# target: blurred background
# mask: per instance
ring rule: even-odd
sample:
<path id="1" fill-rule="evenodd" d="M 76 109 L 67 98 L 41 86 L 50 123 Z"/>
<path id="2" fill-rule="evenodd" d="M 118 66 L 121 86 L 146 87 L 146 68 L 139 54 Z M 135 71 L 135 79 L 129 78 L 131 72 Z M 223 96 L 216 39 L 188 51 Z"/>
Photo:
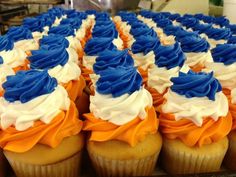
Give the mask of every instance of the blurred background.
<path id="1" fill-rule="evenodd" d="M 216 16 L 226 15 L 230 17 L 227 13 L 228 10 L 223 10 L 224 3 L 226 8 L 229 3 L 231 7 L 233 2 L 235 10 L 236 0 L 173 0 L 0 0 L 0 28 L 2 34 L 10 26 L 16 25 L 20 25 L 23 18 L 27 16 L 34 16 L 39 13 L 46 12 L 50 8 L 54 6 L 61 6 L 65 8 L 74 8 L 80 10 L 95 9 L 99 11 L 107 11 L 114 15 L 117 11 L 122 10 L 137 11 L 141 9 L 147 9 L 155 11 L 166 11 L 178 13 L 182 14 L 187 13 L 193 14 L 197 13 L 201 13 Z"/>

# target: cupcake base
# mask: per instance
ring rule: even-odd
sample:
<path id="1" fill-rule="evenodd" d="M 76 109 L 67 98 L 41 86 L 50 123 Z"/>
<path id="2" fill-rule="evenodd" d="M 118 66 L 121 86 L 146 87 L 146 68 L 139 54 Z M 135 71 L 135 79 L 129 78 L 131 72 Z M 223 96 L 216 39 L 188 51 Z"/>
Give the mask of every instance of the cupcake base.
<path id="1" fill-rule="evenodd" d="M 79 115 L 82 119 L 82 115 L 85 113 L 89 113 L 90 112 L 89 110 L 89 106 L 90 102 L 89 99 L 89 95 L 83 91 L 82 96 L 76 99 L 75 103 L 77 108 L 79 112 Z"/>
<path id="2" fill-rule="evenodd" d="M 158 156 L 161 148 L 162 142 L 161 135 L 159 133 L 152 135 L 148 135 L 143 141 L 139 143 L 134 147 L 132 147 L 126 143 L 119 141 L 113 140 L 105 142 L 95 142 L 89 141 L 87 146 L 90 158 L 94 167 L 96 171 L 99 176 L 107 177 L 116 176 L 146 176 L 151 175 L 155 167 Z"/>
<path id="3" fill-rule="evenodd" d="M 6 175 L 6 160 L 1 149 L 0 150 L 0 177 L 5 177 Z"/>
<path id="4" fill-rule="evenodd" d="M 16 153 L 8 151 L 4 151 L 5 156 L 12 167 L 17 177 L 78 177 L 81 158 L 82 150 L 84 143 L 84 135 L 80 133 L 79 135 L 68 137 L 63 140 L 60 145 L 55 148 L 51 148 L 44 145 L 38 144 L 28 151 L 23 153 Z"/>
<path id="5" fill-rule="evenodd" d="M 236 130 L 232 131 L 228 136 L 229 140 L 229 147 L 224 160 L 224 163 L 226 167 L 232 170 L 236 170 Z"/>
<path id="6" fill-rule="evenodd" d="M 199 173 L 214 172 L 219 171 L 224 157 L 228 147 L 228 141 L 227 137 L 226 137 L 221 140 L 217 142 L 213 143 L 209 145 L 204 145 L 201 147 L 189 147 L 187 146 L 179 140 L 171 140 L 164 138 L 163 137 L 162 159 L 161 157 L 163 167 L 166 171 L 167 172 L 171 174 L 190 174 Z"/>

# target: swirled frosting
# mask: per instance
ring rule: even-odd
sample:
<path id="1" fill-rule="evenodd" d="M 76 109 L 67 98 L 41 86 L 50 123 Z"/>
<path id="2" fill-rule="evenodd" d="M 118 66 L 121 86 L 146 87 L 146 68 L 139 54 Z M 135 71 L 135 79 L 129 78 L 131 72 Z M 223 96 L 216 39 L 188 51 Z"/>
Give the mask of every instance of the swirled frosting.
<path id="1" fill-rule="evenodd" d="M 105 21 L 110 19 L 110 17 L 109 13 L 105 12 L 98 12 L 100 13 L 96 13 L 95 16 L 95 20 L 101 20 Z"/>
<path id="2" fill-rule="evenodd" d="M 12 102 L 19 101 L 22 103 L 25 103 L 39 96 L 51 93 L 54 91 L 56 86 L 57 86 L 57 82 L 55 78 L 51 78 L 48 74 L 47 71 L 42 71 L 30 70 L 28 71 L 20 71 L 16 73 L 16 75 L 7 77 L 7 81 L 1 86 L 5 89 L 4 97 L 8 102 Z"/>
<path id="3" fill-rule="evenodd" d="M 232 97 L 231 102 L 232 104 L 236 104 L 236 89 L 235 87 L 232 91 L 231 89 L 231 99 Z"/>
<path id="4" fill-rule="evenodd" d="M 58 65 L 60 65 L 64 66 L 68 61 L 69 56 L 67 51 L 66 50 L 63 46 L 51 46 L 51 47 L 44 45 L 39 50 L 31 51 L 32 55 L 29 57 L 28 58 L 30 61 L 30 68 L 33 69 L 48 69 L 53 68 Z"/>
<path id="5" fill-rule="evenodd" d="M 14 42 L 21 41 L 19 40 L 32 39 L 33 37 L 31 31 L 27 28 L 23 26 L 19 27 L 13 27 L 9 28 L 8 32 L 7 33 L 8 36 L 12 39 L 13 39 Z"/>
<path id="6" fill-rule="evenodd" d="M 181 48 L 179 43 L 177 42 L 173 45 L 165 46 L 161 46 L 159 47 L 157 53 L 156 51 L 155 64 L 159 67 L 164 67 L 168 69 L 169 69 L 173 68 L 177 66 L 182 67 L 184 63 L 186 58 Z"/>
<path id="7" fill-rule="evenodd" d="M 69 46 L 69 41 L 64 37 L 60 35 L 56 34 L 51 34 L 47 36 L 44 36 L 41 40 L 40 38 L 40 43 L 41 47 L 43 45 L 47 45 L 51 46 L 54 45 L 63 46 L 64 48 L 68 48 Z"/>
<path id="8" fill-rule="evenodd" d="M 7 65 L 5 65 L 1 63 L 0 66 L 0 92 L 1 92 L 3 88 L 2 89 L 2 84 L 6 81 L 6 77 L 10 75 L 14 75 L 15 73 L 11 67 Z"/>
<path id="9" fill-rule="evenodd" d="M 119 66 L 124 67 L 129 67 L 134 65 L 134 62 L 128 51 L 129 50 L 118 51 L 120 50 L 112 50 L 114 51 L 109 50 L 105 50 L 105 51 L 100 53 L 98 57 L 96 58 L 96 62 L 93 66 L 93 69 L 96 74 L 99 74 L 100 72 L 109 68 L 115 68 Z"/>
<path id="10" fill-rule="evenodd" d="M 79 29 L 80 28 L 82 24 L 82 20 L 78 18 L 65 18 L 67 19 L 63 19 L 60 23 L 60 25 L 69 25 L 74 29 Z"/>
<path id="11" fill-rule="evenodd" d="M 228 26 L 230 22 L 226 17 L 222 16 L 221 17 L 217 17 L 213 19 L 215 20 L 213 22 L 216 24 L 222 26 L 220 27 Z"/>
<path id="12" fill-rule="evenodd" d="M 179 30 L 185 30 L 180 26 L 169 25 L 165 27 L 164 26 L 164 30 L 165 34 L 170 35 L 176 35 L 174 34 L 178 33 Z"/>
<path id="13" fill-rule="evenodd" d="M 227 26 L 229 29 L 230 27 L 230 29 L 232 33 L 232 34 L 236 34 L 236 24 L 231 24 Z"/>
<path id="14" fill-rule="evenodd" d="M 213 72 L 212 72 L 208 74 L 203 72 L 195 73 L 194 72 L 190 70 L 188 73 L 184 73 L 180 72 L 179 77 L 174 77 L 170 79 L 173 83 L 173 84 L 170 89 L 180 95 L 183 95 L 188 98 L 199 97 L 207 97 L 214 102 L 216 93 L 222 91 L 222 88 L 218 80 L 213 77 Z"/>
<path id="15" fill-rule="evenodd" d="M 208 29 L 212 28 L 212 25 L 210 24 L 206 24 L 196 23 L 198 24 L 194 24 L 196 25 L 191 28 L 195 31 L 196 31 L 201 34 L 201 33 L 205 33 Z"/>
<path id="16" fill-rule="evenodd" d="M 169 19 L 173 21 L 180 17 L 181 17 L 181 15 L 177 13 L 173 14 L 172 13 L 169 17 Z"/>
<path id="17" fill-rule="evenodd" d="M 199 20 L 195 18 L 184 18 L 181 22 L 182 25 L 188 28 L 191 28 L 198 24 L 199 24 Z"/>
<path id="18" fill-rule="evenodd" d="M 147 26 L 142 26 L 139 28 L 131 28 L 131 32 L 130 30 L 131 34 L 135 37 L 133 38 L 136 38 L 143 35 L 144 37 L 144 35 L 148 35 L 153 37 L 157 37 L 157 35 L 155 31 L 151 28 L 150 28 Z"/>
<path id="19" fill-rule="evenodd" d="M 227 43 L 230 44 L 236 44 L 236 36 L 231 36 L 228 41 Z"/>
<path id="20" fill-rule="evenodd" d="M 205 30 L 205 32 L 209 38 L 216 40 L 218 40 L 225 39 L 225 40 L 229 39 L 232 34 L 229 28 L 216 28 L 210 27 L 212 28 L 207 28 L 209 29 Z"/>
<path id="21" fill-rule="evenodd" d="M 92 38 L 86 43 L 84 51 L 85 51 L 86 55 L 92 56 L 96 56 L 101 52 L 105 50 L 105 49 L 112 50 L 116 49 L 115 45 L 113 43 L 113 38 L 108 38 L 102 37 L 104 38 L 100 38 L 94 37 L 96 38 Z"/>
<path id="22" fill-rule="evenodd" d="M 208 42 L 203 38 L 199 37 L 201 36 L 192 35 L 188 35 L 190 36 L 186 36 L 178 39 L 178 40 L 181 44 L 181 47 L 183 51 L 187 53 L 194 52 L 198 53 L 201 52 L 207 52 L 209 50 L 210 46 Z"/>
<path id="23" fill-rule="evenodd" d="M 157 23 L 157 27 L 161 27 L 162 28 L 166 26 L 171 25 L 173 24 L 171 20 L 164 18 L 159 19 L 161 18 L 156 18 L 152 19 L 155 20 L 153 21 Z"/>
<path id="24" fill-rule="evenodd" d="M 136 91 L 140 89 L 142 84 L 142 78 L 140 74 L 138 73 L 134 67 L 117 67 L 115 68 L 110 68 L 100 72 L 100 77 L 97 82 L 96 85 L 96 89 L 98 93 L 107 95 L 110 94 L 114 97 L 118 97 L 124 94 L 131 94 Z"/>
<path id="25" fill-rule="evenodd" d="M 42 21 L 37 18 L 27 17 L 29 18 L 25 18 L 23 21 L 23 26 L 24 26 L 29 29 L 33 32 L 43 32 L 44 30 L 45 25 L 43 21 Z"/>
<path id="26" fill-rule="evenodd" d="M 108 37 L 113 38 L 113 39 L 118 37 L 118 33 L 113 23 L 111 23 L 107 25 L 95 25 L 95 27 L 93 29 L 92 36 L 95 37 Z"/>
<path id="27" fill-rule="evenodd" d="M 157 37 L 147 36 L 140 36 L 136 38 L 134 43 L 133 44 L 131 50 L 133 51 L 131 52 L 135 54 L 139 53 L 143 53 L 145 55 L 149 53 L 151 51 L 156 51 L 160 45 L 160 42 Z"/>
<path id="28" fill-rule="evenodd" d="M 49 32 L 47 33 L 52 34 L 52 33 L 54 34 L 58 34 L 64 36 L 64 37 L 73 36 L 75 35 L 75 30 L 69 25 L 61 25 L 54 27 L 50 28 Z"/>
<path id="29" fill-rule="evenodd" d="M 14 43 L 12 39 L 8 37 L 10 36 L 7 35 L 3 35 L 5 36 L 0 36 L 0 52 L 3 51 L 8 51 L 13 49 L 14 45 Z"/>
<path id="30" fill-rule="evenodd" d="M 236 45 L 234 44 L 219 44 L 215 47 L 217 48 L 212 49 L 212 55 L 214 62 L 223 63 L 225 64 L 223 65 L 230 65 L 234 63 L 236 63 Z"/>

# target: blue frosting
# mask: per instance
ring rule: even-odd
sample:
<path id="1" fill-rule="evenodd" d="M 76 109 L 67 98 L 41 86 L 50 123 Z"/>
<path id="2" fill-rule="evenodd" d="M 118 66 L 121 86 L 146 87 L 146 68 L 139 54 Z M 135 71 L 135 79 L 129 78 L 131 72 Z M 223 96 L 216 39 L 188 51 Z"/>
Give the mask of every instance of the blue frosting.
<path id="1" fill-rule="evenodd" d="M 215 19 L 215 18 L 211 16 L 203 15 L 203 16 L 202 20 L 206 23 L 213 23 Z"/>
<path id="2" fill-rule="evenodd" d="M 73 9 L 69 9 L 71 10 L 66 10 L 66 12 L 65 12 L 67 16 L 68 19 L 71 18 L 77 19 L 76 18 L 79 20 L 86 19 L 87 18 L 87 14 L 84 12 L 79 12 Z"/>
<path id="3" fill-rule="evenodd" d="M 190 14 L 184 14 L 183 17 L 186 18 L 195 18 L 194 15 Z"/>
<path id="4" fill-rule="evenodd" d="M 236 34 L 236 24 L 232 24 L 230 25 L 226 26 L 229 28 L 230 28 L 230 29 L 232 33 L 232 34 Z"/>
<path id="5" fill-rule="evenodd" d="M 226 17 L 222 16 L 220 17 L 218 17 L 214 18 L 214 21 L 212 21 L 216 24 L 222 26 L 220 27 L 228 26 L 230 22 L 229 21 Z"/>
<path id="6" fill-rule="evenodd" d="M 165 46 L 161 46 L 159 47 L 157 52 L 156 53 L 155 60 L 155 64 L 159 67 L 166 67 L 168 70 L 172 68 L 177 67 L 177 66 L 182 67 L 184 63 L 186 58 L 181 48 L 179 43 L 177 42 L 173 45 Z"/>
<path id="7" fill-rule="evenodd" d="M 156 14 L 154 12 L 146 10 L 142 10 L 138 13 L 142 16 L 147 18 L 151 18 Z"/>
<path id="8" fill-rule="evenodd" d="M 57 85 L 57 82 L 55 78 L 50 77 L 47 71 L 27 70 L 29 71 L 20 71 L 16 73 L 16 75 L 11 76 L 7 76 L 7 78 L 6 82 L 4 82 L 2 86 L 5 90 L 4 97 L 7 101 L 11 102 L 20 101 L 21 103 L 25 103 L 39 96 L 52 93 Z"/>
<path id="9" fill-rule="evenodd" d="M 95 16 L 95 20 L 105 20 L 103 21 L 107 20 L 110 20 L 110 15 L 106 12 L 98 12 L 100 13 L 96 13 Z"/>
<path id="10" fill-rule="evenodd" d="M 12 39 L 11 38 L 10 39 L 8 35 L 3 35 L 5 36 L 0 36 L 0 51 L 5 51 L 3 50 L 9 51 L 7 50 L 12 50 L 14 46 L 14 43 Z"/>
<path id="11" fill-rule="evenodd" d="M 142 22 L 138 20 L 134 20 L 136 21 L 130 21 L 129 23 L 131 26 L 133 30 L 137 28 L 142 28 L 140 27 L 144 28 L 147 28 L 148 26 Z"/>
<path id="12" fill-rule="evenodd" d="M 101 52 L 105 50 L 105 49 L 112 50 L 116 49 L 115 45 L 113 43 L 113 38 L 101 37 L 94 37 L 96 38 L 92 38 L 86 43 L 84 51 L 85 51 L 86 55 L 92 56 L 96 56 Z"/>
<path id="13" fill-rule="evenodd" d="M 56 34 L 50 34 L 47 36 L 43 36 L 42 40 L 41 38 L 40 41 L 40 46 L 46 45 L 51 46 L 55 45 L 62 46 L 65 48 L 68 48 L 69 46 L 69 41 L 64 37 L 60 35 Z"/>
<path id="14" fill-rule="evenodd" d="M 65 12 L 62 8 L 58 7 L 54 7 L 50 9 L 49 8 L 48 13 L 53 15 L 54 16 L 59 18 L 62 17 L 63 14 L 64 16 Z"/>
<path id="15" fill-rule="evenodd" d="M 65 18 L 67 19 L 63 19 L 60 24 L 61 25 L 69 25 L 74 29 L 79 29 L 81 27 L 82 21 L 81 19 L 77 18 Z"/>
<path id="16" fill-rule="evenodd" d="M 41 15 L 37 17 L 44 25 L 44 26 L 48 26 L 51 27 L 51 26 L 54 22 L 56 18 L 54 17 L 56 16 L 53 16 L 48 13 L 45 13 L 41 14 Z"/>
<path id="17" fill-rule="evenodd" d="M 218 80 L 213 77 L 213 72 L 209 73 L 209 74 L 201 72 L 197 73 L 194 72 L 190 70 L 188 73 L 184 73 L 180 72 L 178 77 L 174 77 L 170 79 L 173 83 L 172 87 L 171 85 L 171 90 L 179 94 L 179 95 L 183 95 L 188 98 L 197 97 L 207 97 L 211 100 L 214 101 L 216 92 L 221 92 L 222 88 Z"/>
<path id="18" fill-rule="evenodd" d="M 3 59 L 0 55 L 0 64 L 3 64 Z"/>
<path id="19" fill-rule="evenodd" d="M 32 39 L 33 37 L 31 31 L 27 28 L 22 26 L 20 27 L 13 27 L 9 28 L 8 32 L 7 33 L 8 36 L 15 42 L 22 40 L 28 39 Z"/>
<path id="20" fill-rule="evenodd" d="M 181 17 L 181 15 L 177 13 L 173 14 L 172 13 L 169 17 L 169 19 L 173 21 L 180 17 Z"/>
<path id="21" fill-rule="evenodd" d="M 110 20 L 102 21 L 104 20 L 97 20 L 95 26 L 99 26 L 103 25 L 104 26 L 110 26 L 111 25 L 115 27 L 114 23 Z"/>
<path id="22" fill-rule="evenodd" d="M 236 36 L 231 36 L 228 40 L 228 42 L 226 43 L 231 44 L 236 44 Z"/>
<path id="23" fill-rule="evenodd" d="M 96 14 L 98 12 L 95 10 L 87 10 L 84 12 L 90 15 Z"/>
<path id="24" fill-rule="evenodd" d="M 43 32 L 44 29 L 43 29 L 45 26 L 44 22 L 37 18 L 33 18 L 29 17 L 30 18 L 25 18 L 23 21 L 23 26 L 24 26 L 33 32 L 37 31 L 42 32 Z"/>
<path id="25" fill-rule="evenodd" d="M 136 18 L 136 14 L 131 12 L 125 11 L 120 11 L 118 14 L 118 16 L 122 17 L 120 18 L 125 17 L 132 17 Z"/>
<path id="26" fill-rule="evenodd" d="M 166 18 L 167 19 L 163 18 L 164 19 L 157 18 L 152 19 L 155 21 L 153 22 L 156 22 L 158 27 L 161 27 L 162 28 L 166 26 L 174 24 L 172 22 L 172 21 Z"/>
<path id="27" fill-rule="evenodd" d="M 54 34 L 58 34 L 64 36 L 64 37 L 73 36 L 75 35 L 75 32 L 73 28 L 69 25 L 61 25 L 54 27 L 50 28 L 49 32 L 47 33 L 52 34 L 52 33 Z"/>
<path id="28" fill-rule="evenodd" d="M 120 50 L 106 50 L 102 52 L 101 52 L 97 58 L 96 57 L 96 62 L 93 66 L 93 69 L 96 74 L 98 74 L 102 71 L 109 68 L 115 68 L 119 66 L 126 67 L 134 66 L 134 62 L 133 59 L 129 53 L 128 50 L 118 51 Z"/>
<path id="29" fill-rule="evenodd" d="M 195 14 L 194 17 L 200 20 L 202 20 L 204 17 L 205 16 L 201 13 L 197 13 L 199 14 Z"/>
<path id="30" fill-rule="evenodd" d="M 107 25 L 95 25 L 95 27 L 93 29 L 92 36 L 95 37 L 105 37 L 116 38 L 118 37 L 118 33 L 113 23 L 111 23 Z"/>
<path id="31" fill-rule="evenodd" d="M 230 65 L 234 63 L 236 63 L 236 45 L 234 44 L 220 44 L 218 45 L 213 49 L 211 51 L 214 62 L 217 62 L 224 63 L 224 65 Z"/>
<path id="32" fill-rule="evenodd" d="M 163 17 L 168 18 L 172 15 L 171 14 L 170 12 L 159 12 Z"/>
<path id="33" fill-rule="evenodd" d="M 44 45 L 45 46 L 40 46 L 42 47 L 38 50 L 34 50 L 30 52 L 33 54 L 29 57 L 28 58 L 30 62 L 30 68 L 33 69 L 45 69 L 45 70 L 56 67 L 57 65 L 61 65 L 64 66 L 68 61 L 69 56 L 64 46 L 60 46 L 56 45 L 52 46 Z"/>
<path id="34" fill-rule="evenodd" d="M 204 33 L 209 29 L 213 27 L 212 26 L 211 24 L 204 24 L 196 23 L 198 24 L 194 24 L 196 25 L 192 27 L 193 30 L 198 32 L 199 34 Z"/>
<path id="35" fill-rule="evenodd" d="M 141 36 L 137 37 L 135 41 L 132 46 L 132 49 L 131 49 L 134 54 L 139 53 L 144 53 L 145 55 L 151 51 L 156 51 L 160 45 L 160 42 L 157 37 L 148 36 L 148 35 L 146 36 Z"/>
<path id="36" fill-rule="evenodd" d="M 133 28 L 130 30 L 131 34 L 135 37 L 134 38 L 140 37 L 138 36 L 143 36 L 148 35 L 153 37 L 157 37 L 157 35 L 155 31 L 153 29 L 146 26 L 142 26 L 139 28 Z"/>
<path id="37" fill-rule="evenodd" d="M 192 35 L 188 35 L 190 36 L 186 36 L 178 39 L 178 40 L 181 44 L 181 47 L 183 51 L 187 53 L 192 52 L 197 52 L 195 53 L 203 52 L 207 52 L 209 50 L 210 46 L 206 39 L 199 37 L 201 36 Z"/>
<path id="38" fill-rule="evenodd" d="M 232 34 L 229 28 L 216 28 L 210 27 L 212 28 L 208 28 L 205 32 L 209 38 L 211 38 L 217 40 L 225 39 L 225 40 L 229 39 Z"/>
<path id="39" fill-rule="evenodd" d="M 183 31 L 184 29 L 180 26 L 169 25 L 165 27 L 164 26 L 164 30 L 165 34 L 169 35 L 173 35 L 177 36 L 175 34 L 179 33 L 177 32 L 181 30 Z"/>
<path id="40" fill-rule="evenodd" d="M 184 38 L 188 36 L 194 36 L 198 37 L 200 35 L 196 32 L 192 32 L 184 30 L 178 30 L 175 34 L 177 40 L 180 40 L 178 39 Z"/>
<path id="41" fill-rule="evenodd" d="M 195 18 L 184 18 L 181 22 L 182 25 L 188 28 L 191 28 L 197 25 L 198 23 L 199 25 L 199 20 Z"/>
<path id="42" fill-rule="evenodd" d="M 115 68 L 109 68 L 105 70 L 100 72 L 100 77 L 96 83 L 97 87 L 96 89 L 98 93 L 103 94 L 112 94 L 113 97 L 118 97 L 124 94 L 131 94 L 136 91 L 140 89 L 142 84 L 142 79 L 141 75 L 137 72 L 136 68 L 132 67 L 117 67 Z"/>

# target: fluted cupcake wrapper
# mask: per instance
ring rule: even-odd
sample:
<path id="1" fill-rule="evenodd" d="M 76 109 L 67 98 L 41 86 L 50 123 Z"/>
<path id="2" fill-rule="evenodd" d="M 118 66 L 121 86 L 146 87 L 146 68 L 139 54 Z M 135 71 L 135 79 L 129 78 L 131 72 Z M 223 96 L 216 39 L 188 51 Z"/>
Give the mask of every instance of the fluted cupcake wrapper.
<path id="1" fill-rule="evenodd" d="M 155 154 L 154 155 L 139 159 L 129 160 L 122 160 L 108 159 L 102 156 L 93 153 L 89 153 L 90 158 L 95 169 L 98 175 L 104 177 L 109 177 L 116 176 L 114 177 L 129 176 L 147 176 L 151 175 L 155 167 L 156 162 L 159 154 L 159 152 Z"/>
<path id="2" fill-rule="evenodd" d="M 15 161 L 15 160 L 8 157 L 5 158 L 7 158 L 15 173 L 17 177 L 78 177 L 79 175 L 79 169 L 81 161 L 81 156 L 82 152 L 78 152 L 78 153 L 64 160 L 54 164 L 44 165 L 38 165 L 28 164 L 21 162 Z"/>
<path id="3" fill-rule="evenodd" d="M 228 168 L 232 170 L 236 170 L 236 130 L 234 130 L 234 131 L 230 133 L 229 138 L 229 147 L 224 160 L 224 165 Z"/>
<path id="4" fill-rule="evenodd" d="M 6 166 L 6 161 L 3 154 L 2 150 L 0 148 L 0 177 L 5 177 L 6 169 L 5 170 Z"/>
<path id="5" fill-rule="evenodd" d="M 203 153 L 199 153 L 198 149 L 194 148 L 193 147 L 190 151 L 189 149 L 191 148 L 177 148 L 174 146 L 169 144 L 166 147 L 164 142 L 163 144 L 162 155 L 162 164 L 167 173 L 174 174 L 192 174 L 199 173 L 214 172 L 219 171 L 228 146 L 228 142 L 227 139 L 220 145 L 221 149 L 220 147 L 219 149 L 219 145 L 215 147 L 213 142 L 211 149 L 210 147 L 208 152 L 206 149 Z"/>

